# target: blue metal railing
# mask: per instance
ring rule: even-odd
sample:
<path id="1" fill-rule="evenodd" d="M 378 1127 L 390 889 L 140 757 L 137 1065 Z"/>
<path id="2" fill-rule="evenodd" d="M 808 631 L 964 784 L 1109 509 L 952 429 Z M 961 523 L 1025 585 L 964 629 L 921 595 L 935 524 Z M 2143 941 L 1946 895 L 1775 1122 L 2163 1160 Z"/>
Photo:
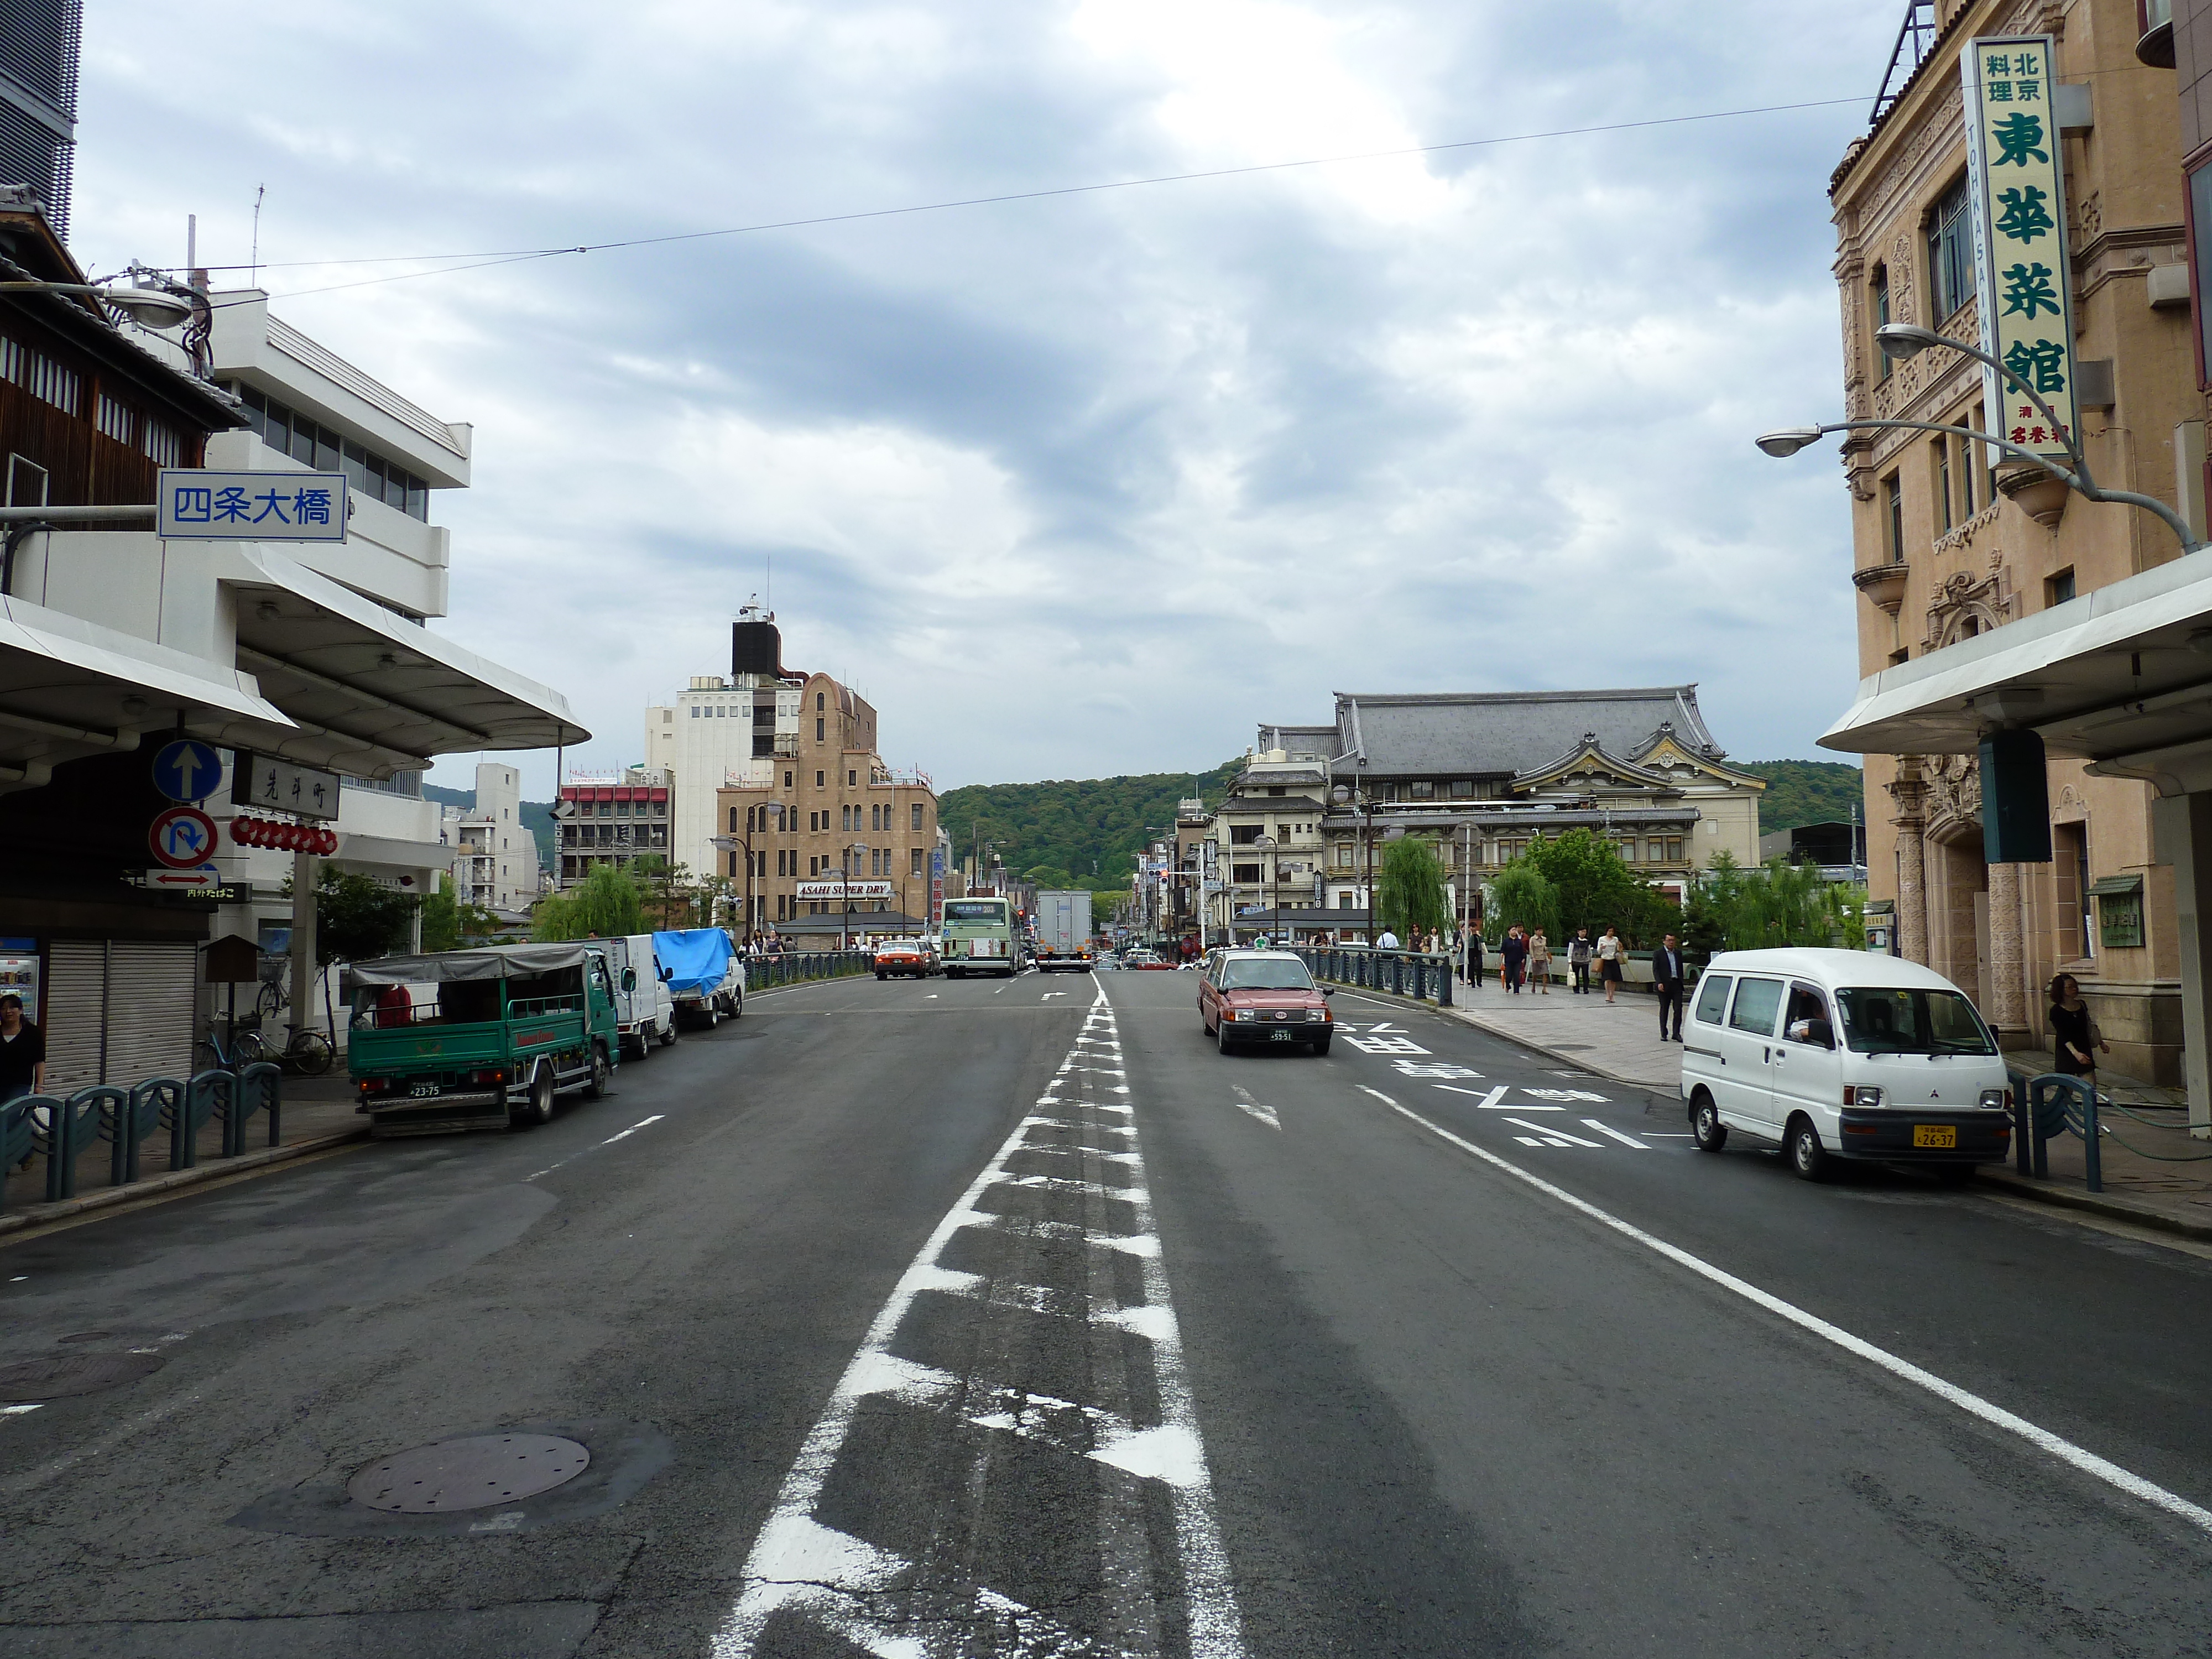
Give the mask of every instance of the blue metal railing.
<path id="1" fill-rule="evenodd" d="M 1442 1008 L 1453 1006 L 1453 959 L 1448 955 L 1381 950 L 1370 947 L 1340 945 L 1293 947 L 1316 979 L 1431 1003 Z"/>
<path id="2" fill-rule="evenodd" d="M 117 1085 L 91 1085 L 67 1097 L 26 1096 L 0 1106 L 0 1177 L 35 1155 L 45 1158 L 44 1199 L 52 1203 L 76 1196 L 80 1156 L 97 1141 L 109 1144 L 108 1184 L 123 1187 L 143 1177 L 143 1144 L 159 1129 L 169 1131 L 169 1170 L 196 1167 L 198 1134 L 210 1121 L 223 1122 L 222 1157 L 237 1157 L 246 1150 L 246 1127 L 255 1114 L 266 1114 L 270 1147 L 281 1141 L 282 1069 L 276 1063 L 262 1060 L 235 1073 L 215 1067 L 185 1081 L 166 1077 L 149 1078 L 128 1091 Z"/>
<path id="3" fill-rule="evenodd" d="M 872 971 L 873 957 L 871 951 L 858 950 L 821 952 L 790 952 L 745 957 L 744 963 L 748 988 L 752 990 Z"/>
<path id="4" fill-rule="evenodd" d="M 2086 1186 L 2093 1193 L 2102 1192 L 2100 1130 L 2095 1091 L 2083 1078 L 2051 1072 L 2031 1077 L 2017 1070 L 2009 1073 L 2014 1117 L 2015 1169 L 2020 1175 L 2048 1179 L 2047 1141 L 2069 1133 L 2083 1140 Z"/>

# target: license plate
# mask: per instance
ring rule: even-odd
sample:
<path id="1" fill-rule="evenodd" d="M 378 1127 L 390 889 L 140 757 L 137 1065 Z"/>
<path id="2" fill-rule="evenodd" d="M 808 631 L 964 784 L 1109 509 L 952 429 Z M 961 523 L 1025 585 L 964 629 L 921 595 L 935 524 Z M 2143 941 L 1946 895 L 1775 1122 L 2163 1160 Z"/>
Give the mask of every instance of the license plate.
<path id="1" fill-rule="evenodd" d="M 1271 1032 L 1271 1038 L 1274 1041 L 1291 1041 L 1294 1034 L 1286 1029 L 1277 1029 Z"/>
<path id="2" fill-rule="evenodd" d="M 441 1086 L 434 1083 L 418 1083 L 412 1085 L 410 1091 L 411 1097 L 422 1098 L 436 1097 L 441 1093 Z"/>
<path id="3" fill-rule="evenodd" d="M 1956 1150 L 1958 1129 L 1954 1126 L 1914 1125 L 1912 1143 L 1915 1148 Z"/>

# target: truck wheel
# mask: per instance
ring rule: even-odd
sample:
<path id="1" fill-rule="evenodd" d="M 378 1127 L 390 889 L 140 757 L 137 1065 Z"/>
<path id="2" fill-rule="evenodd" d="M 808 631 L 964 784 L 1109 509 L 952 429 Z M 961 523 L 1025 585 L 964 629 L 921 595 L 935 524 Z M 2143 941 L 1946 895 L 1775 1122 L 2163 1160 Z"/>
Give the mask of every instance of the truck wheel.
<path id="1" fill-rule="evenodd" d="M 732 1005 L 729 1017 L 733 1020 L 742 1018 L 744 1007 L 744 992 L 740 990 L 732 994 Z"/>
<path id="2" fill-rule="evenodd" d="M 1790 1127 L 1786 1146 L 1793 1172 L 1806 1181 L 1819 1182 L 1825 1180 L 1830 1172 L 1830 1158 L 1821 1144 L 1817 1131 L 1808 1118 L 1799 1117 Z"/>
<path id="3" fill-rule="evenodd" d="M 612 1072 L 605 1046 L 594 1043 L 591 1051 L 590 1079 L 583 1090 L 585 1098 L 595 1101 L 605 1097 L 610 1091 Z"/>
<path id="4" fill-rule="evenodd" d="M 678 1034 L 676 1023 L 672 1016 L 667 1024 L 658 1030 L 657 1036 L 659 1045 L 664 1048 L 672 1046 L 678 1041 Z"/>
<path id="5" fill-rule="evenodd" d="M 541 1062 L 533 1074 L 529 1088 L 524 1117 L 526 1125 L 544 1125 L 551 1121 L 555 1112 L 555 1079 L 550 1065 Z"/>

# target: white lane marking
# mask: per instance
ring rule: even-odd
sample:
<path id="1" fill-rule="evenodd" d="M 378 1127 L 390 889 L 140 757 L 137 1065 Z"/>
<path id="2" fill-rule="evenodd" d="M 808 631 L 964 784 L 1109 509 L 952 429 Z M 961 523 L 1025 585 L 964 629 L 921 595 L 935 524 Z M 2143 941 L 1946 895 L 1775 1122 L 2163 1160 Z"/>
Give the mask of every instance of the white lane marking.
<path id="1" fill-rule="evenodd" d="M 1465 1080 L 1480 1079 L 1484 1074 L 1449 1061 L 1425 1063 L 1401 1059 L 1394 1061 L 1394 1067 L 1401 1075 L 1418 1079 L 1456 1079 Z"/>
<path id="2" fill-rule="evenodd" d="M 1369 1025 L 1366 1029 L 1370 1032 L 1380 1033 L 1396 1032 L 1402 1033 L 1404 1029 L 1392 1021 L 1384 1021 Z"/>
<path id="3" fill-rule="evenodd" d="M 1232 1085 L 1238 1107 L 1249 1115 L 1267 1126 L 1279 1132 L 1281 1128 L 1279 1115 L 1275 1109 L 1259 1102 L 1241 1085 Z"/>
<path id="4" fill-rule="evenodd" d="M 924 1000 L 938 1000 L 940 994 L 927 994 Z"/>
<path id="5" fill-rule="evenodd" d="M 1542 1088 L 1537 1089 L 1523 1089 L 1522 1093 L 1534 1099 L 1565 1103 L 1609 1103 L 1607 1097 L 1584 1091 Z"/>
<path id="6" fill-rule="evenodd" d="M 44 1402 L 33 1402 L 0 1406 L 0 1416 L 9 1416 L 23 1414 L 40 1409 Z"/>
<path id="7" fill-rule="evenodd" d="M 1933 1395 L 1968 1414 L 2022 1439 L 2062 1462 L 2206 1532 L 2212 1533 L 2212 1511 L 2162 1487 L 1989 1401 L 1753 1285 L 1619 1218 L 1557 1185 L 1378 1095 L 1407 1120 L 1500 1171 L 1789 1322 Z"/>
<path id="8" fill-rule="evenodd" d="M 1585 1139 L 1556 1126 L 1535 1124 L 1520 1117 L 1508 1116 L 1504 1121 L 1522 1128 L 1552 1138 L 1553 1144 L 1563 1146 L 1570 1145 L 1601 1150 L 1603 1143 Z"/>
<path id="9" fill-rule="evenodd" d="M 1344 1040 L 1362 1052 L 1372 1055 L 1425 1055 L 1432 1052 L 1413 1042 L 1409 1036 L 1388 1035 L 1358 1035 L 1347 1028 L 1343 1033 Z"/>
<path id="10" fill-rule="evenodd" d="M 1509 1091 L 1510 1085 L 1498 1085 L 1486 1092 L 1455 1087 L 1444 1083 L 1432 1085 L 1439 1089 L 1474 1097 L 1481 1109 L 1506 1109 L 1503 1103 L 1504 1097 Z M 1532 1110 L 1559 1110 L 1564 1108 L 1540 1105 L 1525 1109 Z"/>
<path id="11" fill-rule="evenodd" d="M 977 1275 L 939 1267 L 939 1253 L 961 1229 L 1003 1225 L 1006 1219 L 975 1206 L 994 1184 L 1095 1185 L 1009 1175 L 1004 1164 L 1027 1144 L 1032 1120 L 1024 1119 L 936 1227 L 878 1312 L 821 1417 L 809 1431 L 747 1558 L 742 1577 L 745 1587 L 709 1643 L 712 1659 L 748 1659 L 771 1616 L 785 1608 L 811 1612 L 838 1632 L 883 1659 L 922 1659 L 929 1648 L 906 1631 L 878 1622 L 866 1602 L 912 1576 L 914 1563 L 817 1522 L 812 1514 L 851 1429 L 859 1398 L 885 1390 L 935 1390 L 939 1374 L 891 1354 L 889 1346 L 915 1297 L 927 1289 L 999 1299 L 1017 1287 L 988 1285 Z M 1195 1659 L 1243 1659 L 1241 1619 L 1214 1511 L 1207 1466 L 1148 1194 L 1139 1187 L 1096 1189 L 1134 1206 L 1132 1231 L 1097 1241 L 1133 1256 L 1141 1265 L 1144 1306 L 1091 1309 L 1091 1322 L 1116 1325 L 1151 1341 L 1158 1425 L 1141 1430 L 1109 1425 L 1089 1455 L 1169 1486 L 1183 1584 L 1188 1653 Z M 1046 1616 L 977 1586 L 975 1608 L 1012 1632 L 1020 1655 L 1062 1650 L 1055 1638 L 1074 1646 L 1073 1632 L 1055 1630 Z M 1092 1109 L 1133 1116 L 1128 1104 L 1100 1101 Z M 1099 981 L 1092 1007 L 1112 1008 Z M 1133 1147 L 1119 1160 L 1142 1167 Z"/>
<path id="12" fill-rule="evenodd" d="M 1639 1150 L 1650 1150 L 1648 1145 L 1594 1118 L 1586 1117 L 1581 1121 L 1584 1125 L 1629 1147 Z"/>
<path id="13" fill-rule="evenodd" d="M 1066 996 L 1068 993 L 1062 991 L 1042 993 L 1040 1001 L 1051 1000 L 1054 998 Z"/>

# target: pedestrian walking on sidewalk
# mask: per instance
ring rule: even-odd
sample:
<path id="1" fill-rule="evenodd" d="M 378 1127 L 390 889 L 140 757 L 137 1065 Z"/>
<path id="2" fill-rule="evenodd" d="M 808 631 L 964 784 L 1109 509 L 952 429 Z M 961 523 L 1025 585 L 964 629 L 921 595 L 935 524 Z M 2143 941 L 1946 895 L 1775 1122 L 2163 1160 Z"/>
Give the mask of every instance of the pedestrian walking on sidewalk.
<path id="1" fill-rule="evenodd" d="M 1572 992 L 1578 994 L 1588 994 L 1589 988 L 1590 963 L 1593 957 L 1593 946 L 1586 927 L 1578 929 L 1567 948 Z"/>
<path id="2" fill-rule="evenodd" d="M 1661 949 L 1653 955 L 1652 966 L 1657 998 L 1661 1038 L 1681 1042 L 1685 978 L 1684 965 L 1674 934 L 1665 934 Z M 1672 1021 L 1671 1036 L 1669 1030 L 1670 1010 Z"/>
<path id="3" fill-rule="evenodd" d="M 1534 988 L 1543 994 L 1548 994 L 1548 984 L 1552 957 L 1547 936 L 1543 929 L 1540 927 L 1531 933 L 1528 942 L 1528 970 L 1531 981 Z"/>
<path id="4" fill-rule="evenodd" d="M 1484 941 L 1479 930 L 1470 927 L 1467 937 L 1465 963 L 1465 978 L 1473 986 L 1479 988 L 1483 985 L 1484 966 Z"/>
<path id="5" fill-rule="evenodd" d="M 1598 963 L 1599 977 L 1604 987 L 1607 1004 L 1611 1006 L 1615 1001 L 1617 990 L 1622 981 L 1625 945 L 1612 926 L 1608 926 L 1595 944 L 1595 953 Z"/>
<path id="6" fill-rule="evenodd" d="M 2094 1091 L 2097 1087 L 2095 1054 L 2111 1051 L 2073 976 L 2061 974 L 2051 984 L 2052 1004 L 2049 1011 L 2056 1054 L 2056 1069 L 2063 1074 L 2082 1077 Z M 0 999 L 0 1009 L 12 999 Z"/>
<path id="7" fill-rule="evenodd" d="M 1528 944 L 1519 925 L 1509 928 L 1501 947 L 1502 980 L 1507 990 L 1517 994 L 1522 990 L 1528 953 Z"/>
<path id="8" fill-rule="evenodd" d="M 37 1026 L 24 1018 L 21 997 L 9 992 L 0 997 L 0 1106 L 25 1096 L 43 1095 L 46 1054 L 42 1033 Z M 49 1109 L 31 1108 L 43 1133 L 47 1127 L 44 1115 Z M 28 1167 L 33 1155 L 27 1152 L 21 1167 Z"/>

